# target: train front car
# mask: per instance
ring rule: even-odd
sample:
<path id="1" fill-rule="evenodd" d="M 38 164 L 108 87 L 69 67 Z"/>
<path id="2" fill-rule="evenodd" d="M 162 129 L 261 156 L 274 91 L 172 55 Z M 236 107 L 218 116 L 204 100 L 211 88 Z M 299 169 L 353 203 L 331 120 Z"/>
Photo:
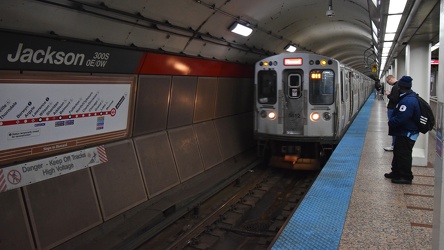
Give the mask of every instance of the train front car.
<path id="1" fill-rule="evenodd" d="M 256 63 L 255 70 L 255 101 L 256 105 L 255 120 L 255 136 L 258 142 L 259 155 L 270 157 L 270 166 L 294 169 L 319 169 L 322 161 L 331 151 L 333 147 L 338 141 L 338 119 L 337 92 L 339 92 L 339 74 L 341 65 L 336 60 L 315 54 L 301 53 L 289 53 L 269 57 Z"/>

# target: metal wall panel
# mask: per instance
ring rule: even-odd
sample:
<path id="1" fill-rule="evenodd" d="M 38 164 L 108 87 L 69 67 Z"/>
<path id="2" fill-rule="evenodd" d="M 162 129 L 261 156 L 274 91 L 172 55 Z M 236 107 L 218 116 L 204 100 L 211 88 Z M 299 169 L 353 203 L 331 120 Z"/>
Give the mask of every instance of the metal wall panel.
<path id="1" fill-rule="evenodd" d="M 29 210 L 31 222 L 38 247 L 47 249 L 55 246 L 89 229 L 102 223 L 99 206 L 94 189 L 91 175 L 90 168 L 59 176 L 57 178 L 53 178 L 24 187 L 25 195 Z"/>
<path id="2" fill-rule="evenodd" d="M 166 130 L 168 109 L 170 95 L 171 77 L 169 76 L 149 76 L 142 75 L 139 78 L 135 111 L 134 130 L 133 135 L 135 136 Z"/>
<path id="3" fill-rule="evenodd" d="M 214 119 L 216 100 L 217 86 L 217 78 L 203 77 L 199 77 L 197 87 L 196 101 L 196 105 L 194 115 L 194 123 L 205 121 L 209 120 Z"/>
<path id="4" fill-rule="evenodd" d="M 6 192 L 1 192 L 0 195 L 0 216 L 0 249 L 35 249 L 27 216 L 23 202 L 23 198 L 20 189 L 14 189 Z"/>
<path id="5" fill-rule="evenodd" d="M 181 182 L 185 181 L 198 174 L 204 171 L 204 168 L 201 159 L 197 144 L 195 135 L 192 126 L 188 126 L 170 130 L 168 132 L 176 162 Z"/>
<path id="6" fill-rule="evenodd" d="M 217 95 L 216 110 L 215 117 L 218 118 L 241 113 L 248 112 L 253 110 L 253 103 L 254 85 L 252 79 L 244 78 L 218 78 L 218 88 Z"/>
<path id="7" fill-rule="evenodd" d="M 223 160 L 230 158 L 246 150 L 254 145 L 253 134 L 253 117 L 252 113 L 245 113 L 239 115 L 227 117 L 215 120 L 215 123 L 221 147 L 221 151 Z"/>
<path id="8" fill-rule="evenodd" d="M 150 198 L 161 193 L 166 190 L 180 183 L 179 178 L 170 145 L 166 131 L 153 134 L 134 138 L 137 153 L 148 192 Z"/>
<path id="9" fill-rule="evenodd" d="M 256 140 L 254 137 L 254 114 L 253 112 L 249 112 L 247 113 L 243 113 L 239 116 L 240 128 L 240 132 L 243 136 L 240 138 L 242 151 L 247 150 L 251 148 L 256 147 Z"/>
<path id="10" fill-rule="evenodd" d="M 238 104 L 241 100 L 236 92 L 238 86 L 236 86 L 238 79 L 230 78 L 219 78 L 218 81 L 216 104 L 215 117 L 218 118 L 233 115 L 237 113 L 238 108 Z"/>
<path id="11" fill-rule="evenodd" d="M 178 76 L 174 76 L 172 82 L 172 86 L 170 106 L 168 117 L 168 128 L 173 128 L 192 124 L 193 118 L 196 91 L 197 81 L 197 77 Z"/>
<path id="12" fill-rule="evenodd" d="M 201 123 L 194 125 L 194 129 L 196 133 L 198 143 L 202 158 L 203 163 L 206 170 L 222 162 L 222 157 L 221 153 L 219 140 L 215 126 L 213 121 L 210 121 Z"/>
<path id="13" fill-rule="evenodd" d="M 237 80 L 239 84 L 238 90 L 239 96 L 236 98 L 239 99 L 239 113 L 249 112 L 253 111 L 254 105 L 254 79 L 244 78 L 243 79 L 239 79 Z"/>
<path id="14" fill-rule="evenodd" d="M 99 200 L 105 221 L 147 200 L 145 189 L 132 140 L 126 140 L 105 145 L 106 152 L 108 157 L 108 162 L 92 167 L 92 171 L 95 182 Z"/>

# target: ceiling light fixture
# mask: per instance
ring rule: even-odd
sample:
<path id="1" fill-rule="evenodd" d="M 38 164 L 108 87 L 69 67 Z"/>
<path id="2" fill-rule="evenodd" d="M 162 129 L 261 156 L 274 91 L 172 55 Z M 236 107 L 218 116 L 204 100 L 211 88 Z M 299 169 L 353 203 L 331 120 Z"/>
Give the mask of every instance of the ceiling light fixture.
<path id="1" fill-rule="evenodd" d="M 402 14 L 404 11 L 407 1 L 408 0 L 395 0 L 397 1 L 392 0 L 389 4 L 388 14 Z"/>
<path id="2" fill-rule="evenodd" d="M 240 24 L 240 23 L 236 21 L 229 27 L 229 30 L 234 33 L 244 36 L 249 36 L 252 32 L 253 31 L 252 28 L 248 27 L 248 23 L 247 25 Z"/>
<path id="3" fill-rule="evenodd" d="M 333 17 L 335 15 L 335 11 L 334 13 L 332 5 L 332 0 L 329 0 L 329 4 L 328 9 L 326 12 L 326 16 L 331 17 Z"/>
<path id="4" fill-rule="evenodd" d="M 296 46 L 292 45 L 293 44 L 288 44 L 284 49 L 288 52 L 295 52 L 297 50 Z"/>

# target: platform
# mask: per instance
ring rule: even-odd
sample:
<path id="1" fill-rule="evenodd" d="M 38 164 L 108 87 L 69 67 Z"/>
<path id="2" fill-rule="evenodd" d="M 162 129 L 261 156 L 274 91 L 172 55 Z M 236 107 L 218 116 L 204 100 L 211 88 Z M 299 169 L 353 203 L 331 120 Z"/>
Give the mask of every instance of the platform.
<path id="1" fill-rule="evenodd" d="M 426 167 L 413 166 L 414 179 L 412 185 L 404 185 L 394 184 L 384 177 L 384 173 L 390 172 L 393 153 L 382 150 L 391 143 L 391 139 L 388 135 L 386 104 L 383 100 L 378 100 L 372 95 L 367 101 L 326 165 L 298 208 L 271 248 L 275 249 L 432 249 L 432 226 L 434 183 L 434 148 L 435 138 L 433 132 L 423 136 L 429 136 L 429 150 L 428 163 Z"/>

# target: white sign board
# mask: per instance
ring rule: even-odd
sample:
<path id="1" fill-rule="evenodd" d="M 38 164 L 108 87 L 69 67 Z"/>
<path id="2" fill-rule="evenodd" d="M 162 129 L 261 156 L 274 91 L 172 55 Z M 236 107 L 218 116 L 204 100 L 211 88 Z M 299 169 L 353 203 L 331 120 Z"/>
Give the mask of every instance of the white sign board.
<path id="1" fill-rule="evenodd" d="M 127 129 L 131 84 L 64 84 L 0 83 L 0 151 L 70 139 L 75 138 L 123 130 Z"/>
<path id="2" fill-rule="evenodd" d="M 108 161 L 104 145 L 97 147 L 81 150 L 60 155 L 53 157 L 33 161 L 4 168 L 0 168 L 0 192 L 4 192 L 13 189 L 55 177 L 86 168 L 106 162 Z"/>

